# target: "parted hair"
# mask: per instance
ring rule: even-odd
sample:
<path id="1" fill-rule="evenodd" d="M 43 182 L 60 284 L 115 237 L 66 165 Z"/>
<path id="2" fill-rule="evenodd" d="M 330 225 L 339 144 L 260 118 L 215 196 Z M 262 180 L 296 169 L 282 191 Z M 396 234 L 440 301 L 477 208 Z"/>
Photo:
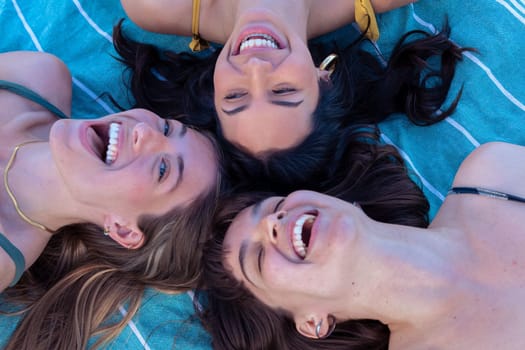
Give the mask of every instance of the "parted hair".
<path id="1" fill-rule="evenodd" d="M 203 255 L 203 271 L 200 290 L 206 294 L 207 306 L 200 314 L 203 323 L 212 336 L 213 348 L 219 349 L 387 349 L 390 333 L 387 326 L 375 320 L 353 320 L 337 324 L 335 331 L 330 337 L 320 340 L 305 338 L 296 331 L 293 319 L 285 311 L 273 309 L 265 305 L 252 295 L 232 274 L 223 264 L 226 258 L 222 243 L 229 226 L 237 214 L 243 209 L 261 199 L 268 197 L 269 193 L 247 193 L 223 199 L 215 219 L 213 238 L 208 242 Z M 350 128 L 346 141 L 346 148 L 340 150 L 336 168 L 332 173 L 332 177 L 321 185 L 322 192 L 350 202 L 357 202 L 369 217 L 384 222 L 423 227 L 428 225 L 428 203 L 419 187 L 412 181 L 397 150 L 393 146 L 379 144 L 378 140 L 379 134 L 363 130 Z"/>
<path id="2" fill-rule="evenodd" d="M 233 183 L 243 190 L 256 190 L 284 193 L 309 186 L 315 181 L 326 178 L 326 170 L 332 167 L 334 153 L 338 147 L 338 140 L 345 137 L 347 126 L 380 122 L 394 113 L 403 113 L 416 125 L 429 125 L 441 121 L 453 112 L 460 98 L 461 90 L 448 106 L 443 106 L 453 79 L 456 66 L 462 59 L 462 52 L 471 48 L 460 48 L 449 40 L 450 28 L 446 22 L 441 32 L 432 34 L 421 31 L 411 31 L 401 37 L 387 60 L 363 48 L 364 38 L 359 37 L 347 47 L 339 47 L 337 42 L 310 44 L 309 48 L 315 63 L 319 64 L 329 53 L 336 53 L 338 57 L 335 69 L 329 81 L 320 80 L 320 97 L 313 115 L 313 130 L 300 144 L 288 149 L 252 154 L 231 143 L 223 137 L 214 106 L 213 74 L 216 60 L 220 49 L 203 56 L 197 56 L 160 49 L 152 45 L 136 42 L 125 36 L 120 22 L 114 31 L 115 47 L 128 71 L 127 79 L 137 107 L 148 108 L 162 116 L 185 115 L 183 122 L 205 128 L 215 134 L 224 152 L 226 169 Z"/>

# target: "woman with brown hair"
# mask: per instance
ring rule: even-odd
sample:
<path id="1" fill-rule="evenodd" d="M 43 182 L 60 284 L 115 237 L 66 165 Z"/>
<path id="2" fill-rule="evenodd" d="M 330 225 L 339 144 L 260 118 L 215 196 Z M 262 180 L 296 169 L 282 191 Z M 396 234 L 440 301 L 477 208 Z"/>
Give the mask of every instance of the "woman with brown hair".
<path id="1" fill-rule="evenodd" d="M 374 213 L 363 206 L 358 198 L 353 203 L 315 192 L 299 191 L 284 197 L 270 197 L 245 209 L 231 221 L 230 225 L 203 256 L 206 263 L 205 283 L 209 290 L 211 308 L 206 318 L 218 348 L 341 349 L 461 349 L 490 348 L 521 349 L 525 344 L 521 331 L 525 323 L 523 297 L 525 231 L 520 219 L 524 209 L 525 195 L 523 184 L 525 147 L 504 143 L 487 143 L 476 149 L 460 166 L 448 196 L 428 229 L 374 221 Z"/>

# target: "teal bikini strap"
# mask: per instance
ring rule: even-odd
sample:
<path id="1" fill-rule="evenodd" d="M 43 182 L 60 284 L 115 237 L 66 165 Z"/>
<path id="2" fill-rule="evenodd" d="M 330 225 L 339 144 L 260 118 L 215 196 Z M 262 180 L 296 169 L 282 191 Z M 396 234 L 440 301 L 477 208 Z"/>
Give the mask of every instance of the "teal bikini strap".
<path id="1" fill-rule="evenodd" d="M 25 269 L 25 260 L 23 255 L 18 248 L 14 245 L 0 232 L 0 247 L 3 248 L 8 255 L 13 261 L 15 265 L 15 276 L 12 282 L 9 286 L 12 287 L 18 282 L 22 275 Z"/>
<path id="2" fill-rule="evenodd" d="M 68 119 L 68 116 L 64 114 L 61 110 L 46 100 L 41 96 L 33 91 L 21 85 L 8 81 L 0 80 L 0 88 L 11 92 L 18 95 L 26 98 L 40 105 L 48 110 L 54 114 L 58 117 L 62 119 Z"/>

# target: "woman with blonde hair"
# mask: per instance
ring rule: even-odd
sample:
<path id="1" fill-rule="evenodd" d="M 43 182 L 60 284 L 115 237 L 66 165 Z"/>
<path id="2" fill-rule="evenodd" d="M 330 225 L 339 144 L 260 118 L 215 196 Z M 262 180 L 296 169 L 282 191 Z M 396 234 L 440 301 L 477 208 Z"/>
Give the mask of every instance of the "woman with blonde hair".
<path id="1" fill-rule="evenodd" d="M 174 120 L 163 119 L 151 112 L 141 109 L 129 110 L 96 119 L 69 119 L 71 104 L 71 77 L 65 65 L 52 55 L 32 52 L 10 52 L 0 54 L 0 100 L 2 105 L 0 135 L 0 163 L 3 173 L 3 185 L 0 191 L 1 204 L 0 219 L 0 288 L 11 286 L 2 293 L 2 312 L 22 312 L 24 316 L 5 349 L 84 349 L 91 335 L 101 335 L 95 344 L 100 344 L 117 334 L 136 311 L 146 286 L 172 291 L 183 291 L 194 287 L 199 276 L 202 245 L 210 233 L 209 223 L 221 185 L 218 153 L 211 137 Z M 122 303 L 128 303 L 129 313 L 121 320 L 114 321 L 111 317 Z"/>

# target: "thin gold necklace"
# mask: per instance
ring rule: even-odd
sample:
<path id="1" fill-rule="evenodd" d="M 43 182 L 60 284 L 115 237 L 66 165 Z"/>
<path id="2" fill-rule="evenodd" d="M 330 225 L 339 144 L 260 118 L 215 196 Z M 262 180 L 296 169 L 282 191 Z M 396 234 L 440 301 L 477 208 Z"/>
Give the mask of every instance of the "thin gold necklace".
<path id="1" fill-rule="evenodd" d="M 34 141 L 28 141 L 20 144 L 15 147 L 8 162 L 4 171 L 4 185 L 7 192 L 17 212 L 22 219 L 29 224 L 39 229 L 46 231 L 50 233 L 54 233 L 54 231 L 48 228 L 44 225 L 34 221 L 22 212 L 16 199 L 8 184 L 8 172 L 10 169 L 18 151 L 21 147 L 31 143 L 41 142 L 43 141 L 32 140 Z"/>

